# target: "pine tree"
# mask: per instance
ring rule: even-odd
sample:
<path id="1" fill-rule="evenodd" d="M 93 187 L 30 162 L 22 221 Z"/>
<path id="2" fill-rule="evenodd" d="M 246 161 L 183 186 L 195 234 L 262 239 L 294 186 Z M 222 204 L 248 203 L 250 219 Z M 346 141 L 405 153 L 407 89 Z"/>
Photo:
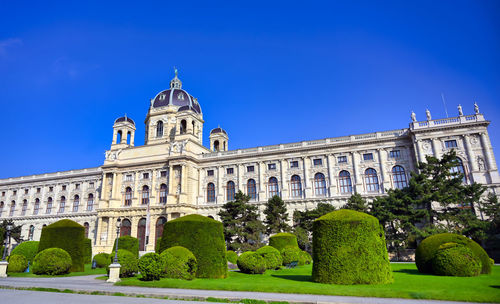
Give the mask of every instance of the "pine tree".
<path id="1" fill-rule="evenodd" d="M 266 230 L 268 234 L 272 234 L 282 232 L 286 232 L 290 231 L 290 227 L 287 222 L 288 220 L 288 215 L 286 205 L 282 199 L 279 196 L 275 195 L 266 203 L 266 207 L 264 211 L 266 218 L 265 220 Z"/>
<path id="2" fill-rule="evenodd" d="M 356 193 L 350 196 L 346 204 L 341 208 L 345 209 L 348 209 L 366 213 L 368 212 L 368 204 L 366 200 L 358 193 Z"/>

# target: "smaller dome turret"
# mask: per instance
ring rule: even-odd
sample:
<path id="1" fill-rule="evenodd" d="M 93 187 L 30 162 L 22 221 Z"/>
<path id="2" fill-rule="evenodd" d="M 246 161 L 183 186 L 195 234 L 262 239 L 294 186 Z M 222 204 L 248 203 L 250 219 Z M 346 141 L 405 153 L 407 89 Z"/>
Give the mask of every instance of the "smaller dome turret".
<path id="1" fill-rule="evenodd" d="M 125 115 L 116 119 L 115 119 L 113 127 L 113 138 L 111 148 L 112 150 L 117 149 L 126 148 L 124 147 L 134 146 L 134 140 L 136 127 L 135 126 L 135 121 Z"/>
<path id="2" fill-rule="evenodd" d="M 117 118 L 114 122 L 115 124 L 121 122 L 128 122 L 134 125 L 135 127 L 135 122 L 125 114 L 124 116 Z"/>
<path id="3" fill-rule="evenodd" d="M 210 150 L 211 150 L 215 152 L 223 151 L 227 151 L 228 149 L 228 135 L 226 131 L 219 126 L 216 128 L 211 130 L 209 138 L 210 140 Z"/>
<path id="4" fill-rule="evenodd" d="M 211 130 L 210 134 L 223 133 L 227 135 L 227 132 L 223 129 L 219 127 L 216 128 L 212 130 Z"/>

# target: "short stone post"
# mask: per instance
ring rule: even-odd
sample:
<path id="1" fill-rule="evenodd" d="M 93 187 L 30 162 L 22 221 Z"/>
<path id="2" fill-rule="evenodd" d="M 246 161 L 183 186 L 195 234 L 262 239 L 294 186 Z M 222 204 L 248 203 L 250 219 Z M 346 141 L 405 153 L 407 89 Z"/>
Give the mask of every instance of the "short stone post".
<path id="1" fill-rule="evenodd" d="M 114 263 L 109 265 L 109 277 L 107 281 L 105 282 L 114 283 L 121 281 L 120 278 L 119 278 L 121 265 L 118 263 Z"/>
<path id="2" fill-rule="evenodd" d="M 7 268 L 9 263 L 6 261 L 0 261 L 0 278 L 6 278 L 7 276 Z"/>

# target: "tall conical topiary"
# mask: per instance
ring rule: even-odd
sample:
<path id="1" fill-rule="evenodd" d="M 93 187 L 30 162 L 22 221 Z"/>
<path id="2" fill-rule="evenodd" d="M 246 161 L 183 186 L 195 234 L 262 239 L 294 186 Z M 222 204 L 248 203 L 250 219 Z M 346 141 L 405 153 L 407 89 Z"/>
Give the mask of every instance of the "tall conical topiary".
<path id="1" fill-rule="evenodd" d="M 42 228 L 41 236 L 38 248 L 38 253 L 49 248 L 60 248 L 66 251 L 71 256 L 72 262 L 71 272 L 84 272 L 85 248 L 85 228 L 81 225 L 73 221 L 66 219 L 64 219 Z"/>
<path id="2" fill-rule="evenodd" d="M 392 275 L 385 240 L 383 228 L 375 217 L 364 213 L 351 210 L 342 209 L 327 214 L 313 221 L 313 268 L 312 277 L 315 282 L 334 284 L 380 284 L 392 282 Z"/>
<path id="3" fill-rule="evenodd" d="M 165 223 L 163 236 L 160 245 L 160 253 L 171 247 L 180 246 L 187 248 L 193 253 L 197 260 L 198 266 L 196 277 L 201 278 L 226 278 L 227 272 L 226 247 L 223 232 L 223 226 L 221 222 L 212 219 L 198 214 L 191 214 Z"/>

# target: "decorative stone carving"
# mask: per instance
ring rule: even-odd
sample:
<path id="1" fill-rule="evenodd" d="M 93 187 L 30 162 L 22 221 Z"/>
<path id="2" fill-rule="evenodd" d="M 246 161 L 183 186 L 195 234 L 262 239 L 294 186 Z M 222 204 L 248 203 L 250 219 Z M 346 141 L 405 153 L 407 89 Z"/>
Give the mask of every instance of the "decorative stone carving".
<path id="1" fill-rule="evenodd" d="M 430 111 L 427 109 L 426 110 L 426 117 L 428 121 L 432 120 Z"/>
<path id="2" fill-rule="evenodd" d="M 483 171 L 486 170 L 485 162 L 484 161 L 482 157 L 478 156 L 477 158 L 477 162 L 479 171 Z"/>
<path id="3" fill-rule="evenodd" d="M 479 108 L 476 102 L 474 102 L 474 108 L 475 114 L 479 114 L 480 112 L 479 113 Z"/>
<path id="4" fill-rule="evenodd" d="M 463 116 L 463 113 L 462 106 L 459 104 L 457 108 L 458 108 L 458 110 L 459 116 Z"/>
<path id="5" fill-rule="evenodd" d="M 479 137 L 477 135 L 473 135 L 472 137 L 471 135 L 470 142 L 473 146 L 477 146 L 479 143 Z"/>
<path id="6" fill-rule="evenodd" d="M 416 122 L 417 121 L 416 116 L 416 115 L 412 110 L 411 114 L 411 118 L 413 122 Z"/>

